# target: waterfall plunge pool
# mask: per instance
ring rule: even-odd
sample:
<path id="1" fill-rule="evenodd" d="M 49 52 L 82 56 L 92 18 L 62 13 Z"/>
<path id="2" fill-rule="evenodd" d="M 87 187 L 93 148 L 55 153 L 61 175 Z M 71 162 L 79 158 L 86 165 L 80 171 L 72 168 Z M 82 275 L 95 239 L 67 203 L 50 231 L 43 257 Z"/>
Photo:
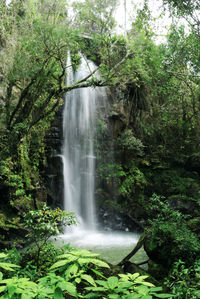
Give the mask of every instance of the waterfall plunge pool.
<path id="1" fill-rule="evenodd" d="M 56 239 L 56 243 L 60 245 L 69 244 L 73 247 L 90 250 L 96 253 L 99 253 L 101 258 L 110 263 L 114 265 L 118 264 L 121 260 L 131 252 L 137 243 L 137 242 L 141 234 L 127 232 L 117 231 L 103 231 L 87 230 L 83 230 L 77 229 L 77 230 L 60 235 Z M 141 262 L 147 259 L 146 253 L 143 248 L 137 252 L 131 260 L 132 262 L 137 263 Z"/>

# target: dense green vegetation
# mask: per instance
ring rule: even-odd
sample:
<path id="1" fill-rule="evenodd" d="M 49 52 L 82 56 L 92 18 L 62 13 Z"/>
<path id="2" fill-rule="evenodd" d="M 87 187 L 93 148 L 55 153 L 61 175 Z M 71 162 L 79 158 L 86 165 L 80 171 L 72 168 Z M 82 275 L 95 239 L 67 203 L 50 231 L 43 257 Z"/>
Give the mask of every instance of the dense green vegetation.
<path id="1" fill-rule="evenodd" d="M 114 31 L 115 22 L 112 15 L 117 3 L 113 0 L 73 2 L 75 16 L 71 17 L 70 8 L 65 1 L 51 0 L 47 1 L 13 0 L 8 7 L 5 0 L 0 0 L 0 247 L 5 252 L 0 254 L 0 298 L 169 298 L 173 296 L 180 299 L 200 298 L 199 282 L 200 276 L 200 219 L 199 215 L 200 201 L 200 69 L 199 58 L 200 52 L 199 2 L 190 0 L 186 1 L 164 0 L 163 12 L 169 11 L 175 20 L 168 30 L 166 41 L 158 44 L 152 16 L 147 1 L 132 22 L 132 28 L 123 36 Z M 99 259 L 97 255 L 86 251 L 79 251 L 68 246 L 57 248 L 48 241 L 51 236 L 58 234 L 63 224 L 72 225 L 74 221 L 73 215 L 65 213 L 58 209 L 52 210 L 44 204 L 46 200 L 45 182 L 44 177 L 47 156 L 45 138 L 58 108 L 63 103 L 62 94 L 73 89 L 88 86 L 108 86 L 111 102 L 108 120 L 100 119 L 96 142 L 97 160 L 97 204 L 107 210 L 123 213 L 144 227 L 143 243 L 150 260 L 148 274 L 157 279 L 156 287 L 144 277 L 136 273 L 123 274 L 113 273 L 107 264 Z M 95 77 L 95 72 L 73 85 L 66 86 L 65 78 L 67 69 L 66 62 L 70 51 L 74 70 L 78 67 L 81 53 L 95 62 L 102 79 Z M 186 28 L 177 21 L 181 19 L 185 20 Z M 160 294 L 161 290 L 160 285 L 166 288 L 165 294 Z M 26 248 L 19 252 L 20 245 Z M 93 29 L 94 23 L 97 29 Z"/>
<path id="2" fill-rule="evenodd" d="M 118 274 L 118 276 L 111 276 L 107 277 L 111 272 L 109 265 L 103 261 L 99 259 L 98 254 L 92 253 L 86 250 L 79 250 L 66 246 L 58 250 L 51 244 L 46 244 L 45 249 L 53 251 L 57 256 L 52 256 L 51 260 L 52 266 L 47 268 L 40 278 L 41 272 L 36 271 L 38 276 L 35 276 L 34 265 L 30 263 L 22 270 L 19 265 L 11 263 L 12 259 L 18 257 L 18 263 L 23 258 L 18 253 L 9 251 L 8 254 L 0 253 L 0 267 L 3 272 L 0 272 L 0 292 L 5 294 L 0 298 L 55 298 L 59 299 L 66 298 L 116 298 L 114 299 L 143 298 L 148 297 L 149 299 L 154 298 L 170 298 L 171 294 L 161 293 L 163 287 L 156 287 L 151 283 L 146 280 L 149 276 L 142 276 L 138 273 L 132 274 Z M 47 267 L 45 256 L 43 261 Z M 59 261 L 55 262 L 56 258 Z M 41 270 L 41 266 L 38 270 Z M 10 272 L 15 274 L 10 274 Z"/>

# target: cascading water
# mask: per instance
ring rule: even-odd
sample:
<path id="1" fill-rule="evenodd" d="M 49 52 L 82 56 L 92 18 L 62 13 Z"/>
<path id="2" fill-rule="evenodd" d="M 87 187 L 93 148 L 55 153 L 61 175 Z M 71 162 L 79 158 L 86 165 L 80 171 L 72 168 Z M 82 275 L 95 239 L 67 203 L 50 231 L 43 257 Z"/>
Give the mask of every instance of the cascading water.
<path id="1" fill-rule="evenodd" d="M 99 94 L 99 90 L 89 87 L 91 88 L 85 88 L 75 89 L 65 95 L 65 104 L 63 116 L 63 126 L 64 140 L 63 153 L 64 197 L 64 210 L 73 211 L 82 227 L 95 229 L 96 223 L 96 217 L 94 201 L 94 187 L 95 167 L 94 144 L 95 119 L 97 103 L 97 98 Z M 73 71 L 71 67 L 70 68 L 67 75 L 67 85 L 71 85 L 87 76 L 90 72 L 94 71 L 95 67 L 93 63 L 87 61 L 82 58 L 82 61 L 77 71 Z"/>
<path id="2" fill-rule="evenodd" d="M 65 104 L 63 116 L 63 130 L 64 142 L 62 154 L 63 162 L 64 190 L 64 208 L 65 210 L 74 212 L 80 224 L 71 231 L 66 231 L 64 235 L 61 235 L 61 239 L 68 243 L 69 242 L 74 246 L 88 248 L 100 253 L 103 258 L 107 259 L 111 262 L 116 263 L 120 261 L 122 257 L 127 255 L 136 243 L 139 237 L 138 234 L 123 232 L 112 232 L 100 231 L 96 229 L 96 217 L 94 199 L 94 193 L 95 161 L 94 148 L 95 120 L 99 108 L 106 110 L 105 95 L 105 90 L 101 88 L 83 88 L 79 89 L 75 89 L 65 95 Z M 72 85 L 84 78 L 95 69 L 95 65 L 83 59 L 77 71 L 73 71 L 72 68 L 68 68 L 67 81 L 67 85 Z M 69 61 L 67 65 L 72 65 Z"/>

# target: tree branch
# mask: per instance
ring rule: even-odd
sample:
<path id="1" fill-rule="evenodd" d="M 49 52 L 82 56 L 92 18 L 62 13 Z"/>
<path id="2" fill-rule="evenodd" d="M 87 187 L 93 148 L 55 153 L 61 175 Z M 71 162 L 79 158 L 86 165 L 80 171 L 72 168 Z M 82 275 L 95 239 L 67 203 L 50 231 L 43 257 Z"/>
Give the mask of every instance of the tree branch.
<path id="1" fill-rule="evenodd" d="M 117 265 L 120 266 L 124 265 L 124 263 L 130 259 L 130 258 L 136 254 L 136 253 L 144 244 L 145 236 L 146 238 L 145 234 L 143 234 L 136 245 L 134 249 Z"/>

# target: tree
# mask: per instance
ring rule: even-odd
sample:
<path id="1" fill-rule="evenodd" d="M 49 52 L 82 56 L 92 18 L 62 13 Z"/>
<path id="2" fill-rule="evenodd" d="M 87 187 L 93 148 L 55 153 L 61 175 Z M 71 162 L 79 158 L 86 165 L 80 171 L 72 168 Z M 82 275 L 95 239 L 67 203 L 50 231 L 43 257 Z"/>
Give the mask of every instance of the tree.
<path id="1" fill-rule="evenodd" d="M 60 210 L 59 208 L 52 210 L 44 204 L 42 208 L 38 210 L 30 211 L 25 213 L 23 221 L 24 227 L 27 231 L 26 237 L 28 242 L 35 245 L 37 251 L 36 254 L 36 261 L 37 271 L 40 264 L 40 254 L 42 249 L 47 245 L 47 241 L 51 238 L 49 237 L 55 236 L 62 232 L 64 226 L 70 226 L 76 224 L 76 222 L 73 213 L 68 212 Z"/>
<path id="2" fill-rule="evenodd" d="M 20 15 L 19 12 L 18 1 L 13 1 L 11 7 L 6 9 L 7 11 L 4 16 L 5 23 L 2 24 L 2 32 L 10 27 L 10 33 L 4 38 L 7 40 L 5 45 L 1 52 L 2 82 L 1 81 L 2 91 L 1 97 L 2 105 L 2 125 L 5 134 L 10 135 L 9 142 L 18 144 L 21 139 L 36 125 L 43 119 L 53 114 L 60 103 L 63 93 L 73 89 L 93 85 L 101 85 L 101 82 L 88 80 L 92 74 L 72 86 L 65 87 L 66 67 L 66 59 L 69 52 L 77 54 L 81 51 L 81 47 L 84 42 L 80 43 L 80 31 L 76 31 L 69 25 L 68 12 L 65 2 L 56 1 L 44 2 L 33 2 L 29 1 L 22 4 Z M 112 8 L 108 13 L 104 6 L 99 2 L 97 6 L 98 11 L 97 16 L 93 15 L 89 20 L 92 22 L 101 22 L 105 25 L 106 20 L 110 19 Z M 92 12 L 92 2 L 86 5 Z M 86 7 L 80 14 L 79 19 L 82 18 L 81 13 L 85 16 Z M 14 15 L 14 18 L 9 19 L 6 15 Z M 79 60 L 72 60 L 74 64 Z M 104 14 L 102 17 L 102 9 L 104 9 Z"/>
<path id="3" fill-rule="evenodd" d="M 110 32 L 113 28 L 115 24 L 114 17 L 113 19 L 113 14 L 117 6 L 118 2 L 118 0 L 111 0 L 113 1 L 105 0 L 102 1 L 98 0 L 96 1 L 92 0 L 87 0 L 84 2 L 74 2 L 73 5 L 75 16 L 73 25 L 84 33 L 92 34 L 105 34 L 106 32 Z"/>
<path id="4" fill-rule="evenodd" d="M 200 5 L 198 1 L 192 0 L 180 1 L 182 0 L 164 0 L 164 4 L 169 4 L 169 7 L 172 9 L 176 9 L 176 12 L 180 15 L 191 15 L 200 8 Z"/>
<path id="5" fill-rule="evenodd" d="M 65 61 L 68 49 L 67 46 L 70 38 L 70 34 L 63 25 L 63 21 L 58 22 L 60 16 L 58 7 L 51 12 L 51 4 L 48 10 L 41 12 L 42 6 L 36 4 L 28 7 L 24 3 L 23 7 L 25 16 L 20 18 L 20 22 L 14 27 L 11 23 L 12 29 L 11 34 L 7 36 L 7 42 L 1 54 L 1 59 L 3 71 L 3 78 L 2 83 L 3 93 L 2 97 L 3 107 L 3 114 L 5 126 L 9 133 L 16 135 L 15 142 L 19 142 L 22 137 L 35 125 L 42 119 L 46 117 L 54 111 L 58 105 L 60 100 L 62 87 L 61 87 L 65 73 Z M 16 11 L 10 8 L 11 12 L 16 14 Z M 15 23 L 18 18 L 15 16 Z M 69 38 L 64 38 L 68 34 Z M 15 37 L 13 43 L 13 34 Z M 19 131 L 14 129 L 18 127 Z"/>
<path id="6" fill-rule="evenodd" d="M 67 5 L 65 1 L 52 0 L 48 1 L 29 1 L 13 0 L 10 5 L 6 6 L 4 1 L 0 1 L 1 7 L 0 36 L 1 40 L 0 63 L 1 72 L 0 91 L 0 112 L 1 116 L 0 155 L 1 159 L 0 166 L 1 171 L 0 180 L 0 186 L 6 200 L 1 202 L 3 210 L 10 215 L 13 208 L 21 212 L 38 207 L 35 199 L 34 190 L 44 184 L 41 175 L 41 171 L 45 162 L 45 147 L 44 138 L 57 109 L 63 102 L 62 98 L 64 93 L 76 88 L 92 86 L 98 86 L 113 84 L 112 78 L 117 75 L 118 67 L 126 60 L 121 55 L 115 58 L 115 62 L 110 63 L 108 68 L 106 64 L 116 49 L 109 46 L 113 43 L 110 33 L 109 20 L 113 10 L 110 5 L 107 12 L 106 2 L 98 2 L 98 7 L 102 11 L 91 14 L 93 20 L 107 24 L 105 34 L 95 34 L 89 39 L 81 35 L 83 29 L 77 30 L 72 24 Z M 102 69 L 102 79 L 95 78 L 95 71 L 79 81 L 70 86 L 66 86 L 65 78 L 67 67 L 77 67 L 80 61 L 80 52 L 86 55 L 90 52 L 90 57 L 94 54 L 99 56 L 102 62 L 96 69 Z M 94 47 L 87 45 L 91 41 L 98 46 L 100 50 L 97 54 L 93 51 Z M 66 65 L 68 53 L 72 56 L 72 65 Z M 2 235 L 6 234 L 7 224 L 2 225 Z M 92 1 L 89 8 L 92 13 Z M 8 197 L 10 205 L 6 205 Z"/>

